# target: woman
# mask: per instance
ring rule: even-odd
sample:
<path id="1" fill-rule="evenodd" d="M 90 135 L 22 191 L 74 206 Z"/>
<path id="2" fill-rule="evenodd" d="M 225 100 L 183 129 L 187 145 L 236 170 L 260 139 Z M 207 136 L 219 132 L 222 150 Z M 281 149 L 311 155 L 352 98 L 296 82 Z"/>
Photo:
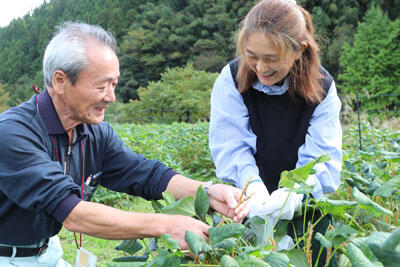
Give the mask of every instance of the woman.
<path id="1" fill-rule="evenodd" d="M 246 16 L 237 34 L 236 42 L 238 58 L 223 68 L 214 85 L 211 98 L 210 148 L 219 178 L 242 189 L 251 176 L 253 178 L 245 194 L 256 193 L 248 202 L 251 209 L 250 216 L 263 216 L 274 220 L 283 206 L 282 214 L 278 218 L 291 220 L 303 199 L 302 195 L 286 192 L 285 188 L 277 189 L 281 171 L 294 169 L 325 153 L 331 157 L 331 161 L 315 166 L 316 174 L 309 177 L 307 183 L 314 186 L 313 198 L 322 197 L 324 193 L 336 192 L 340 182 L 341 156 L 341 128 L 339 118 L 341 105 L 332 76 L 320 65 L 318 44 L 314 41 L 311 15 L 294 1 L 276 0 L 264 0 L 255 5 Z M 286 197 L 290 197 L 284 206 Z"/>

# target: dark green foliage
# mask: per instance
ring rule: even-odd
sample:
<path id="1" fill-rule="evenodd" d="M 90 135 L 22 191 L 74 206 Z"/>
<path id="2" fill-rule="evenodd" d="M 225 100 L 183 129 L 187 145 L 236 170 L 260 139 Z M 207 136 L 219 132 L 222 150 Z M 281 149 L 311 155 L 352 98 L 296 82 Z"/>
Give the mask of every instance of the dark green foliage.
<path id="1" fill-rule="evenodd" d="M 116 111 L 119 111 L 118 122 L 156 123 L 187 122 L 193 122 L 199 120 L 205 121 L 209 120 L 209 112 L 211 88 L 218 74 L 194 70 L 192 65 L 190 64 L 182 68 L 167 69 L 161 76 L 161 80 L 156 82 L 151 82 L 146 88 L 142 87 L 138 89 L 138 93 L 140 100 L 133 100 L 128 104 L 123 105 Z"/>
<path id="2" fill-rule="evenodd" d="M 208 123 L 203 122 L 199 122 L 194 124 L 178 123 L 174 123 L 169 125 L 151 124 L 142 125 L 128 124 L 122 124 L 114 125 L 114 128 L 127 146 L 131 148 L 134 152 L 142 154 L 148 158 L 160 160 L 164 164 L 185 175 L 202 180 L 207 180 L 215 178 L 215 169 L 208 146 Z"/>
<path id="3" fill-rule="evenodd" d="M 368 95 L 360 99 L 361 107 L 362 110 L 388 110 L 398 109 L 400 102 L 400 19 L 393 21 L 389 20 L 387 14 L 382 12 L 380 8 L 372 7 L 366 14 L 362 23 L 359 24 L 352 44 L 346 42 L 343 47 L 343 53 L 341 54 L 340 61 L 344 70 L 340 77 L 343 82 L 341 86 L 342 90 L 350 95 L 355 95 L 356 90 Z M 383 94 L 387 95 L 384 97 L 379 97 Z"/>
<path id="4" fill-rule="evenodd" d="M 68 20 L 77 20 L 100 25 L 112 31 L 117 38 L 120 48 L 117 53 L 120 59 L 121 73 L 119 85 L 116 92 L 120 101 L 126 103 L 131 99 L 138 99 L 137 88 L 148 86 L 149 82 L 158 80 L 166 68 L 182 67 L 191 61 L 194 69 L 217 72 L 235 56 L 234 36 L 239 23 L 256 1 L 228 0 L 218 0 L 198 1 L 192 0 L 166 1 L 154 0 L 150 1 L 138 0 L 52 0 L 34 10 L 32 14 L 12 21 L 9 26 L 0 29 L 0 81 L 10 96 L 9 104 L 14 106 L 32 95 L 31 85 L 24 87 L 24 83 L 35 83 L 39 88 L 43 87 L 42 78 L 37 79 L 37 73 L 40 73 L 44 49 L 60 22 Z M 335 78 L 344 71 L 345 65 L 339 66 L 339 57 L 342 52 L 342 46 L 344 42 L 352 43 L 357 24 L 372 5 L 378 6 L 388 13 L 391 20 L 398 18 L 400 0 L 376 0 L 372 1 L 358 0 L 334 0 L 330 1 L 300 0 L 299 2 L 313 15 L 316 33 L 320 36 L 322 63 Z M 386 43 L 392 42 L 393 49 L 398 41 L 392 36 L 387 36 Z M 382 67 L 389 73 L 392 69 L 385 63 Z M 374 86 L 380 86 L 385 83 L 379 79 Z M 395 59 L 391 59 L 392 64 L 398 64 Z M 389 101 L 388 107 L 393 103 Z"/>

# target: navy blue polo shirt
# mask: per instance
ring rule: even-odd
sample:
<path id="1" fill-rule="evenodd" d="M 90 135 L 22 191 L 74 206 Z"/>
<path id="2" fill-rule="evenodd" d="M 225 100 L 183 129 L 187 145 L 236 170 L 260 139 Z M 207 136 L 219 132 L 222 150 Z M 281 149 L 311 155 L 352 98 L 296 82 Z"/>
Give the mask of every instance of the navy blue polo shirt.
<path id="1" fill-rule="evenodd" d="M 14 245 L 29 245 L 57 234 L 60 230 L 63 222 L 70 212 L 80 201 L 80 184 L 90 175 L 103 171 L 100 181 L 101 185 L 112 190 L 139 196 L 149 199 L 160 199 L 170 180 L 177 173 L 155 160 L 146 159 L 142 155 L 134 153 L 126 147 L 107 122 L 103 122 L 97 125 L 80 124 L 76 128 L 76 138 L 70 147 L 69 138 L 60 121 L 48 92 L 46 90 L 41 94 L 33 97 L 26 102 L 5 112 L 0 115 L 0 243 Z"/>

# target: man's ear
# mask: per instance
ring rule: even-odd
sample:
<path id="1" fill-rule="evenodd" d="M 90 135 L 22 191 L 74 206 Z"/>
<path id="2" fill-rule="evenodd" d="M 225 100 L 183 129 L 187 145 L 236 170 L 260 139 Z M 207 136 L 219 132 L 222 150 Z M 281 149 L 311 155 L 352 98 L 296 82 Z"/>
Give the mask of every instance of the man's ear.
<path id="1" fill-rule="evenodd" d="M 53 73 L 52 80 L 52 86 L 56 93 L 59 94 L 63 94 L 64 92 L 65 86 L 66 88 L 68 81 L 69 83 L 69 79 L 65 72 L 64 72 L 61 70 L 57 70 Z"/>

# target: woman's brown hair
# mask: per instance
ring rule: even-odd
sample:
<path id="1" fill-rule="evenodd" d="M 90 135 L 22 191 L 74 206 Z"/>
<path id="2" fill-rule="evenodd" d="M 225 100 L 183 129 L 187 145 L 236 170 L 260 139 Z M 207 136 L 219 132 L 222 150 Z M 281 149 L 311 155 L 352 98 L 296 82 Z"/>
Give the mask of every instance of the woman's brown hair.
<path id="1" fill-rule="evenodd" d="M 264 33 L 277 49 L 280 53 L 284 55 L 286 51 L 297 51 L 303 47 L 301 45 L 304 41 L 307 45 L 299 59 L 295 61 L 289 73 L 289 93 L 293 98 L 297 95 L 301 96 L 307 103 L 317 103 L 321 102 L 324 91 L 322 87 L 322 80 L 323 76 L 320 72 L 319 48 L 313 36 L 314 32 L 311 15 L 304 9 L 293 1 L 285 0 L 263 0 L 253 7 L 246 16 L 238 32 L 236 39 L 237 55 L 241 57 L 240 63 L 236 79 L 238 82 L 238 90 L 242 93 L 252 86 L 256 80 L 257 76 L 250 67 L 246 59 L 245 50 L 246 41 L 249 35 L 253 33 L 260 32 Z"/>

